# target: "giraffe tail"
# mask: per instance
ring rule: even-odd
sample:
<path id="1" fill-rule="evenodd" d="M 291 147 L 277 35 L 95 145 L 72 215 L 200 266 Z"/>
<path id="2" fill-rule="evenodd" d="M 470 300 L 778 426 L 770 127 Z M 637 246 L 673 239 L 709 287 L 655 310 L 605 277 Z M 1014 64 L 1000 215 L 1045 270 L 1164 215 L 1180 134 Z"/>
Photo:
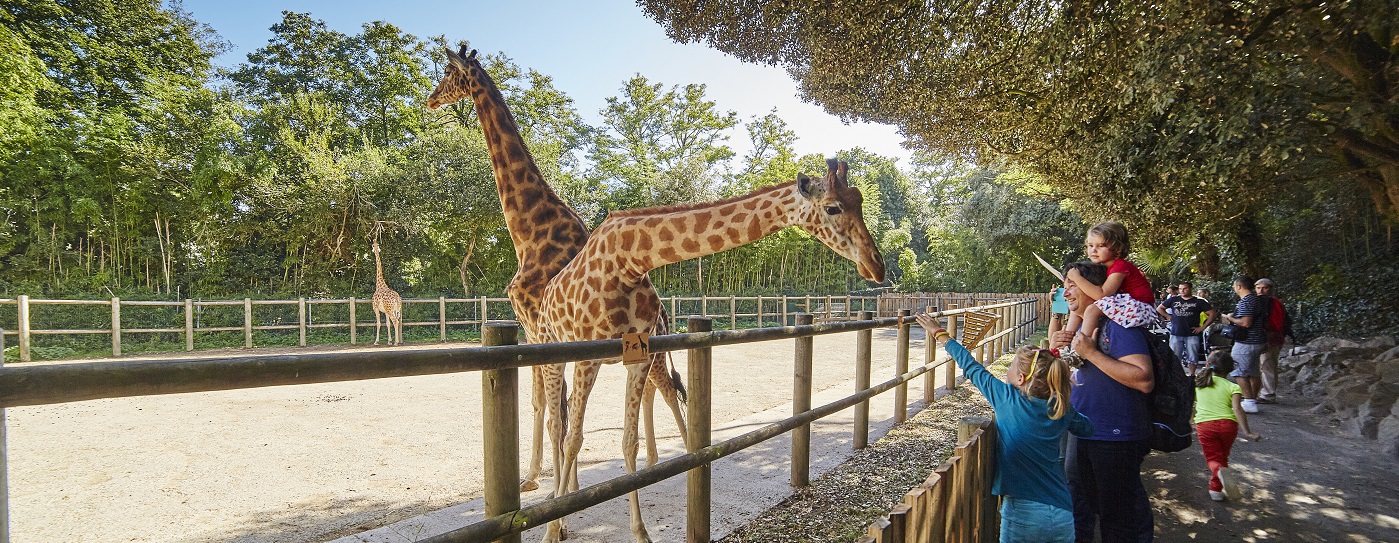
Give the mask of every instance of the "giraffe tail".
<path id="1" fill-rule="evenodd" d="M 653 360 L 653 363 L 664 363 L 669 370 L 669 376 L 673 387 L 677 393 L 678 401 L 682 404 L 687 403 L 687 392 L 680 374 L 671 360 L 671 355 L 667 352 Z M 655 328 L 657 335 L 667 335 L 672 333 L 669 324 L 670 320 L 665 306 L 661 304 L 659 314 Z"/>

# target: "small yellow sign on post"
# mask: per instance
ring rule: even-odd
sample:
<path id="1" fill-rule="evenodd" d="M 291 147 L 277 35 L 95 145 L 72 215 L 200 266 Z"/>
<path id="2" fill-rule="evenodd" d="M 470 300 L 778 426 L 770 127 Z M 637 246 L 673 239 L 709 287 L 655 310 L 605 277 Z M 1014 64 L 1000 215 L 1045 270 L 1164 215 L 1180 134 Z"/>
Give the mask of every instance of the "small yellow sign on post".
<path id="1" fill-rule="evenodd" d="M 623 355 L 622 360 L 624 364 L 630 364 L 641 363 L 649 361 L 649 333 L 628 333 L 623 335 L 622 341 L 623 345 Z"/>

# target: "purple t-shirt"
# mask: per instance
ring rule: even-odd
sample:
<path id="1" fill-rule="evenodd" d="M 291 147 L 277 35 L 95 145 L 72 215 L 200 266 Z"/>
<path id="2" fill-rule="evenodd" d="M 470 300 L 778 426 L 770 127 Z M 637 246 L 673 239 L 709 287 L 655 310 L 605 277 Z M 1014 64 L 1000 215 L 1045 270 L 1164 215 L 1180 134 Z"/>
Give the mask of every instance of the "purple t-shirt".
<path id="1" fill-rule="evenodd" d="M 1143 440 L 1150 437 L 1151 423 L 1149 408 L 1146 394 L 1121 384 L 1089 362 L 1085 362 L 1076 374 L 1070 404 L 1093 422 L 1095 433 L 1088 439 L 1110 441 L 1130 441 Z M 1099 348 L 1110 357 L 1120 359 L 1133 354 L 1150 355 L 1145 328 L 1125 328 L 1109 319 L 1103 319 Z"/>

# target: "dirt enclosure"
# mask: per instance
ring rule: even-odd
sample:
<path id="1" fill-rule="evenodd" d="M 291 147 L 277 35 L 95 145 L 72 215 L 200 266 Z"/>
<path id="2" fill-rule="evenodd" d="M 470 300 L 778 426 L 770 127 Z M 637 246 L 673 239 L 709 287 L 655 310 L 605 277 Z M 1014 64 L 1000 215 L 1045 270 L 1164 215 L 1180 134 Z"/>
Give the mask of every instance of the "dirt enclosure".
<path id="1" fill-rule="evenodd" d="M 482 490 L 480 374 L 458 374 L 101 400 L 6 410 L 12 540 L 16 543 L 79 542 L 313 542 L 346 537 L 480 498 Z M 781 418 L 790 411 L 794 340 L 716 348 L 714 353 L 713 420 L 717 440 Z M 619 474 L 622 369 L 606 366 L 589 403 L 581 463 L 586 484 Z M 819 336 L 815 340 L 814 389 L 834 398 L 853 392 L 854 333 Z M 737 473 L 723 484 L 740 501 L 757 501 L 760 484 L 785 488 L 785 447 L 759 451 L 750 474 Z M 875 331 L 875 383 L 893 377 L 894 330 Z M 657 428 L 664 458 L 679 454 L 681 447 L 670 412 L 657 402 Z M 669 507 L 648 503 L 646 516 L 653 536 L 660 540 L 683 539 L 683 523 L 652 520 Z M 834 453 L 814 453 L 813 467 L 835 466 L 849 451 L 849 438 L 832 440 Z M 528 386 L 521 387 L 521 451 L 528 451 L 530 414 Z M 744 515 L 716 502 L 715 537 L 725 525 L 741 524 Z M 875 400 L 871 420 L 886 421 L 893 414 L 892 392 Z M 384 540 L 412 541 L 428 534 L 389 528 Z M 626 518 L 625 502 L 614 499 L 607 514 Z M 921 335 L 916 335 L 912 358 L 922 360 Z M 676 352 L 675 363 L 684 375 L 685 354 Z M 909 398 L 921 398 L 921 386 L 914 385 Z M 405 348 L 443 348 L 437 345 L 414 345 Z M 525 503 L 544 498 L 531 492 Z M 589 540 L 587 531 L 578 530 L 579 540 Z M 741 486 L 756 485 L 748 495 Z"/>

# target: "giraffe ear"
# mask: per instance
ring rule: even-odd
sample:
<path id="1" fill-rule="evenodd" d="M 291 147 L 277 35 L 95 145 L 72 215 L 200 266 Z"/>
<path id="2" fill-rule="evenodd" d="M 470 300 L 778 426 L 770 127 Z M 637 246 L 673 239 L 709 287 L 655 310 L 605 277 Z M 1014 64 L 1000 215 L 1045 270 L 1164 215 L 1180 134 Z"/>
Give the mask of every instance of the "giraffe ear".
<path id="1" fill-rule="evenodd" d="M 797 182 L 797 186 L 800 194 L 805 198 L 810 199 L 816 199 L 821 197 L 826 193 L 829 188 L 824 179 L 810 177 L 803 174 L 799 174 Z"/>

